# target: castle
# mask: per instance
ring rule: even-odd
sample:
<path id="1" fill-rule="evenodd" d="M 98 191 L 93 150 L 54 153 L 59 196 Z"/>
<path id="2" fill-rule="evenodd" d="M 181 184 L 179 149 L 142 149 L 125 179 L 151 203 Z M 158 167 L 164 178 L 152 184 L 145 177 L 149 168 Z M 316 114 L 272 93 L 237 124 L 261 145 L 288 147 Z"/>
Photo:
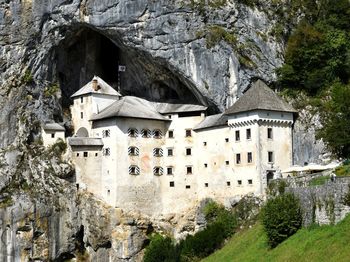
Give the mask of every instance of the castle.
<path id="1" fill-rule="evenodd" d="M 263 196 L 269 180 L 279 175 L 279 170 L 292 166 L 292 129 L 296 111 L 259 79 L 236 103 L 221 114 L 206 116 L 207 107 L 201 105 L 152 102 L 133 96 L 123 96 L 97 76 L 93 80 L 72 95 L 73 103 L 71 110 L 75 136 L 68 138 L 71 158 L 76 168 L 76 182 L 78 187 L 89 191 L 113 206 L 129 210 L 139 210 L 145 213 L 170 213 L 183 211 L 204 198 L 211 198 L 223 203 L 228 203 L 250 193 Z"/>

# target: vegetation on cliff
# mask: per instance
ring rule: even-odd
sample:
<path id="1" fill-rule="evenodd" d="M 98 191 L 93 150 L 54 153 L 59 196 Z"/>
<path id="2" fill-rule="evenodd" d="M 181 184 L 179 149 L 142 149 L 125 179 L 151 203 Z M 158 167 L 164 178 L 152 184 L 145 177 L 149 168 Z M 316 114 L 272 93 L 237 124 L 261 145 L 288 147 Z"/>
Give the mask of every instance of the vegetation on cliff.
<path id="1" fill-rule="evenodd" d="M 203 260 L 204 262 L 219 261 L 223 262 L 228 261 L 232 262 L 236 261 L 295 261 L 347 261 L 350 255 L 350 250 L 347 243 L 350 241 L 350 215 L 336 225 L 316 226 L 302 229 L 285 241 L 273 249 L 270 249 L 267 243 L 267 237 L 262 225 L 258 224 L 251 228 L 238 233 L 231 238 L 225 247 Z"/>

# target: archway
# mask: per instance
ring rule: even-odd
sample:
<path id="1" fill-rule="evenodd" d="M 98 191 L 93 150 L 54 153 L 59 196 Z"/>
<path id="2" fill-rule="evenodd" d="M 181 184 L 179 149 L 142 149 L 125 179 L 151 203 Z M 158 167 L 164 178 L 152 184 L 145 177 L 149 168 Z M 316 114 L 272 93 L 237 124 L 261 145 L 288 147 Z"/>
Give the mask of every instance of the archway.
<path id="1" fill-rule="evenodd" d="M 77 137 L 89 137 L 89 134 L 86 128 L 82 127 L 80 128 L 79 128 L 76 134 Z"/>

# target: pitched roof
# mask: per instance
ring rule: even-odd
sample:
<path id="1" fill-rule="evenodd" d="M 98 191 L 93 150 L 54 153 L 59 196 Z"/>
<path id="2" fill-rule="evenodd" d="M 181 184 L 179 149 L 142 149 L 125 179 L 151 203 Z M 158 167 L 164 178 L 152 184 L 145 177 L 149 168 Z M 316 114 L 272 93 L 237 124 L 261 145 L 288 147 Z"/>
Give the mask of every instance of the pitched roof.
<path id="1" fill-rule="evenodd" d="M 46 123 L 43 127 L 44 130 L 49 131 L 65 131 L 65 128 L 59 124 L 57 123 Z"/>
<path id="2" fill-rule="evenodd" d="M 102 140 L 101 138 L 97 138 L 79 137 L 70 137 L 72 138 L 68 138 L 68 142 L 70 146 L 102 146 L 104 145 Z"/>
<path id="3" fill-rule="evenodd" d="M 220 114 L 219 114 L 208 116 L 201 122 L 196 126 L 195 125 L 194 130 L 199 130 L 214 127 L 223 126 L 227 125 L 227 116 L 222 113 Z"/>
<path id="4" fill-rule="evenodd" d="M 91 81 L 81 88 L 71 96 L 72 98 L 75 97 L 83 95 L 92 93 L 108 95 L 115 96 L 121 96 L 121 94 L 99 77 L 98 76 L 94 76 L 94 77 Z M 93 81 L 96 80 L 97 80 L 97 84 L 99 87 L 99 88 L 96 92 L 93 88 Z"/>
<path id="5" fill-rule="evenodd" d="M 191 112 L 205 111 L 208 108 L 204 106 L 203 105 L 189 104 L 181 104 L 163 103 L 154 103 L 157 111 L 162 114 L 172 113 Z"/>
<path id="6" fill-rule="evenodd" d="M 165 121 L 169 121 L 169 119 L 160 114 L 155 108 L 153 103 L 138 97 L 130 96 L 123 97 L 106 108 L 99 113 L 92 116 L 91 120 L 99 120 L 114 117 L 125 117 L 147 119 L 160 120 Z"/>
<path id="7" fill-rule="evenodd" d="M 245 92 L 241 98 L 238 101 L 225 111 L 225 114 L 232 114 L 240 112 L 250 111 L 259 109 L 262 110 L 266 110 L 286 112 L 297 112 L 293 107 L 286 102 L 280 97 L 262 81 L 258 79 L 252 86 L 249 90 Z"/>

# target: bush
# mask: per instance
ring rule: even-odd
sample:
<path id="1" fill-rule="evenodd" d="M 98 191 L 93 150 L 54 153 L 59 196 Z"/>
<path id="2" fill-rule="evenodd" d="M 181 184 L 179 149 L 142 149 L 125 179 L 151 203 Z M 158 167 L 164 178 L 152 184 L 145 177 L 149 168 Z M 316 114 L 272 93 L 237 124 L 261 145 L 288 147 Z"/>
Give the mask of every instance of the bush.
<path id="1" fill-rule="evenodd" d="M 177 251 L 177 247 L 173 243 L 172 239 L 168 237 L 164 237 L 158 234 L 155 234 L 155 235 L 151 237 L 151 241 L 149 246 L 146 249 L 144 258 L 144 262 L 155 262 L 164 261 L 166 262 L 179 261 L 179 254 Z"/>
<path id="2" fill-rule="evenodd" d="M 267 201 L 266 205 L 262 208 L 261 216 L 262 222 L 268 238 L 268 242 L 269 246 L 273 248 L 293 234 L 302 227 L 302 218 L 299 200 L 295 196 L 291 194 L 287 193 L 276 197 Z"/>

